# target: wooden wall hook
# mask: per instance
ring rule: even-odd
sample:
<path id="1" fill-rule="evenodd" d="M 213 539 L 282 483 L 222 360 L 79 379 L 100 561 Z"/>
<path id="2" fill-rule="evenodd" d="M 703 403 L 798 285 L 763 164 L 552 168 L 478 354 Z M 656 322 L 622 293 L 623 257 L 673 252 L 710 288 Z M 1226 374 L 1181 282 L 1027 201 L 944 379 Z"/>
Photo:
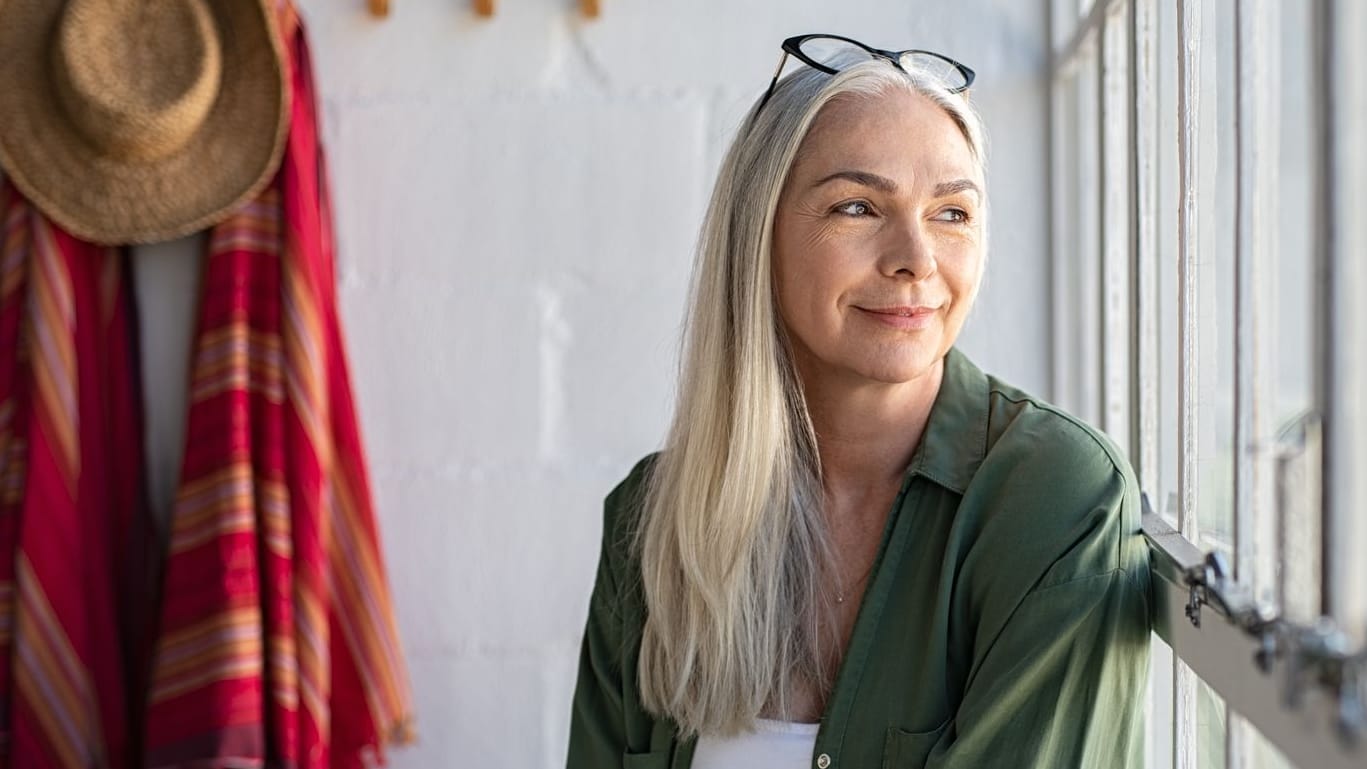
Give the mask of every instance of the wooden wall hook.
<path id="1" fill-rule="evenodd" d="M 483 17 L 492 17 L 495 13 L 495 0 L 475 0 L 474 4 L 476 15 Z"/>
<path id="2" fill-rule="evenodd" d="M 599 0 L 580 0 L 580 8 L 583 15 L 588 18 L 595 19 L 599 17 L 601 13 L 601 6 Z"/>
<path id="3" fill-rule="evenodd" d="M 388 17 L 390 10 L 390 5 L 389 0 L 369 0 L 369 8 L 372 15 L 381 18 Z"/>

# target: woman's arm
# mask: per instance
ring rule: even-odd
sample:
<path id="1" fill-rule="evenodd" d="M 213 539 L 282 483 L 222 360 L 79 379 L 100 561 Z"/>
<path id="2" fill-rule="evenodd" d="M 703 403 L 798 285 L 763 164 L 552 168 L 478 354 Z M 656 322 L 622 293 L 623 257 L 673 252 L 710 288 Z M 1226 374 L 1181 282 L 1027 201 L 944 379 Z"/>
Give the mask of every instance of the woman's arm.
<path id="1" fill-rule="evenodd" d="M 581 651 L 578 678 L 573 700 L 567 769 L 611 768 L 621 766 L 626 743 L 622 695 L 621 657 L 622 653 L 622 621 L 616 605 L 618 593 L 616 581 L 611 565 L 606 536 L 592 596 Z"/>
<path id="2" fill-rule="evenodd" d="M 624 701 L 624 693 L 635 677 L 623 675 L 628 643 L 623 602 L 629 547 L 634 522 L 638 517 L 646 476 L 653 459 L 653 454 L 642 460 L 605 499 L 602 541 L 598 566 L 582 643 L 577 683 L 573 700 L 567 769 L 610 769 L 623 766 L 624 756 L 632 746 L 632 736 L 642 740 L 639 710 Z M 632 732 L 628 723 L 634 713 L 636 729 Z"/>
<path id="3" fill-rule="evenodd" d="M 1150 638 L 1146 576 L 1119 570 L 1080 578 L 1031 591 L 1017 608 L 994 643 L 981 658 L 952 724 L 927 759 L 926 769 L 961 769 L 989 766 L 1107 769 L 1142 766 L 1143 718 Z"/>
<path id="4" fill-rule="evenodd" d="M 927 757 L 926 769 L 963 769 L 986 766 L 1110 769 L 1142 766 L 1144 731 L 1143 715 L 1151 633 L 1150 582 L 1147 546 L 1138 530 L 1137 493 L 1132 475 L 1120 470 L 1107 479 L 1092 511 L 1080 519 L 1079 535 L 1019 602 L 980 617 L 979 627 L 991 634 L 979 637 L 963 695 L 951 724 Z"/>

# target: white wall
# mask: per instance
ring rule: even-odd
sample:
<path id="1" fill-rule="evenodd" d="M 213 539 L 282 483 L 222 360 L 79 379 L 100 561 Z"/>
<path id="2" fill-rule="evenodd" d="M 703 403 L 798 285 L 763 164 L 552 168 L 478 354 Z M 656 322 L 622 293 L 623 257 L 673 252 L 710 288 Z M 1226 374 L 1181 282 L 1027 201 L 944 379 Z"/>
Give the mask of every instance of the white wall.
<path id="1" fill-rule="evenodd" d="M 657 447 L 668 419 L 677 336 L 696 232 L 721 152 L 745 106 L 767 86 L 783 37 L 813 30 L 842 33 L 881 47 L 926 47 L 960 58 L 980 73 L 972 94 L 988 124 L 993 228 L 989 275 L 961 345 L 985 368 L 1044 395 L 1048 382 L 1046 30 L 1042 1 L 966 0 L 960 3 L 605 0 L 598 21 L 579 19 L 574 0 L 499 0 L 496 18 L 479 21 L 464 0 L 396 0 L 389 20 L 373 20 L 360 0 L 299 0 L 311 33 L 324 108 L 324 140 L 331 159 L 339 243 L 340 299 L 398 616 L 415 687 L 421 744 L 392 756 L 398 768 L 470 765 L 516 769 L 562 766 L 579 637 L 598 546 L 602 497 L 639 456 Z M 197 239 L 139 251 L 139 292 L 144 311 L 153 480 L 164 497 L 178 461 L 184 375 Z"/>

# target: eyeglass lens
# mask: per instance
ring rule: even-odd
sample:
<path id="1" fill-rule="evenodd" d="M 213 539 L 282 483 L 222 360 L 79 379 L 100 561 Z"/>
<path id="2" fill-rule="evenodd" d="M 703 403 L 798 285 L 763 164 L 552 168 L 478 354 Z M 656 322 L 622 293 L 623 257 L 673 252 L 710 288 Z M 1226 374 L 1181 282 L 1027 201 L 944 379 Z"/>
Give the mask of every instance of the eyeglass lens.
<path id="1" fill-rule="evenodd" d="M 814 61 L 838 71 L 873 55 L 865 49 L 847 41 L 826 37 L 814 37 L 804 41 L 800 48 L 803 54 Z M 899 64 L 908 72 L 920 72 L 937 79 L 951 89 L 963 88 L 966 84 L 964 76 L 952 63 L 940 57 L 924 53 L 902 53 Z"/>
<path id="2" fill-rule="evenodd" d="M 950 62 L 940 57 L 922 53 L 902 53 L 900 60 L 902 68 L 908 72 L 924 72 L 952 89 L 961 88 L 967 84 L 961 72 Z"/>
<path id="3" fill-rule="evenodd" d="M 800 47 L 802 53 L 815 61 L 836 71 L 872 57 L 870 53 L 863 48 L 846 41 L 827 37 L 815 37 L 803 41 Z"/>

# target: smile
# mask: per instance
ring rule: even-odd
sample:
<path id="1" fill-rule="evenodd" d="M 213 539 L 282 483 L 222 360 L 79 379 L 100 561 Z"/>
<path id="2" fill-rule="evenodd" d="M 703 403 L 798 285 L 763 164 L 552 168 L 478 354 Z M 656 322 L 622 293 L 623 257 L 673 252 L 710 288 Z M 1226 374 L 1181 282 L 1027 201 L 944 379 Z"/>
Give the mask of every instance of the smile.
<path id="1" fill-rule="evenodd" d="M 911 307 L 906 306 L 870 308 L 856 307 L 859 311 L 873 320 L 894 328 L 908 330 L 919 330 L 930 326 L 938 312 L 938 308 L 922 306 Z"/>

